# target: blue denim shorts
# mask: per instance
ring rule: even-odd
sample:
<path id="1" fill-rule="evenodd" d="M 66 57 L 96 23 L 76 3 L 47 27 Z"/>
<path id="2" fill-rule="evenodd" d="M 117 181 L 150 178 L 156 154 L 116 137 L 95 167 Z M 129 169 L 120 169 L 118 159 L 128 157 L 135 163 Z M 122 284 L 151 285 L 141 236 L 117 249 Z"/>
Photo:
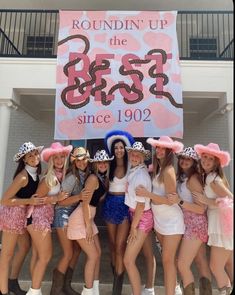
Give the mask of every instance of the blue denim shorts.
<path id="1" fill-rule="evenodd" d="M 120 224 L 126 219 L 130 220 L 129 219 L 129 207 L 124 203 L 125 197 L 124 195 L 117 195 L 107 194 L 104 201 L 101 213 L 104 220 L 109 223 L 116 224 Z"/>
<path id="2" fill-rule="evenodd" d="M 53 223 L 52 227 L 55 228 L 63 228 L 67 226 L 68 224 L 68 219 L 71 214 L 77 206 L 70 206 L 64 207 L 60 206 L 56 206 L 55 209 L 55 211 Z"/>

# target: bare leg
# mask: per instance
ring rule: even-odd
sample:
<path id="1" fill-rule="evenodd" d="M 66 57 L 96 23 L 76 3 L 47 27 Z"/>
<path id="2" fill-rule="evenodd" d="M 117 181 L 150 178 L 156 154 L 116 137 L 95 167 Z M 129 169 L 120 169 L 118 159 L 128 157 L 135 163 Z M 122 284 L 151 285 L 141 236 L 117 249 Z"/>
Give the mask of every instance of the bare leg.
<path id="1" fill-rule="evenodd" d="M 206 251 L 206 247 L 207 247 L 205 243 L 202 243 L 194 260 L 195 263 L 200 277 L 204 277 L 209 279 L 210 282 L 211 280 L 211 273 L 210 271 L 208 259 Z"/>
<path id="2" fill-rule="evenodd" d="M 38 257 L 37 250 L 32 240 L 31 246 L 32 250 L 32 254 L 30 262 L 30 269 L 31 279 L 33 275 L 33 270 L 35 267 Z"/>
<path id="3" fill-rule="evenodd" d="M 61 271 L 60 272 L 65 274 L 66 271 L 69 265 L 70 260 L 72 259 L 73 253 L 73 241 L 69 240 L 67 237 L 67 232 L 62 228 L 58 228 L 56 229 L 58 238 L 63 252 L 62 256 L 59 261 L 57 265 L 57 270 Z"/>
<path id="4" fill-rule="evenodd" d="M 115 224 L 108 223 L 106 222 L 108 234 L 109 246 L 110 259 L 112 267 L 116 268 L 115 267 L 115 262 L 116 258 L 115 251 L 115 244 L 117 232 L 117 225 Z"/>
<path id="5" fill-rule="evenodd" d="M 76 241 L 79 243 L 79 244 L 81 248 L 85 253 L 87 257 L 87 258 L 84 269 L 85 284 L 86 288 L 90 289 L 93 287 L 93 283 L 94 279 L 96 266 L 99 258 L 99 253 L 97 252 L 97 248 L 95 242 L 91 243 L 89 243 L 85 240 L 87 239 L 80 239 Z"/>
<path id="6" fill-rule="evenodd" d="M 115 270 L 118 275 L 123 273 L 124 271 L 124 264 L 123 259 L 127 243 L 126 243 L 129 231 L 129 222 L 126 220 L 124 220 L 123 223 L 118 225 L 117 228 L 117 232 L 115 244 Z"/>
<path id="7" fill-rule="evenodd" d="M 136 265 L 136 259 L 142 248 L 147 235 L 146 233 L 138 229 L 137 232 L 137 237 L 135 241 L 131 242 L 128 243 L 126 249 L 124 257 L 124 264 L 126 268 L 128 275 L 132 288 L 133 295 L 140 295 L 141 293 L 141 281 L 140 274 Z"/>
<path id="8" fill-rule="evenodd" d="M 228 260 L 225 265 L 225 269 L 230 279 L 231 285 L 233 284 L 234 272 L 233 273 L 234 268 L 232 267 L 234 267 L 233 260 L 233 252 L 232 252 Z"/>
<path id="9" fill-rule="evenodd" d="M 24 261 L 29 251 L 31 246 L 30 237 L 27 231 L 23 234 L 18 236 L 17 243 L 17 250 L 14 255 L 12 262 L 11 271 L 9 278 L 12 279 L 17 279 L 19 276 L 20 271 L 22 267 Z"/>
<path id="10" fill-rule="evenodd" d="M 164 271 L 164 279 L 165 285 L 166 295 L 171 295 L 175 293 L 175 290 L 177 278 L 177 271 L 175 262 L 176 260 L 176 254 L 179 244 L 181 240 L 181 235 L 170 235 L 166 236 L 161 236 L 163 237 L 162 248 L 162 260 Z"/>
<path id="11" fill-rule="evenodd" d="M 218 288 L 229 287 L 230 285 L 230 280 L 225 270 L 225 266 L 231 254 L 231 251 L 224 249 L 226 248 L 212 246 L 211 248 L 210 259 L 210 268 L 216 280 Z"/>
<path id="12" fill-rule="evenodd" d="M 183 283 L 184 288 L 194 281 L 194 277 L 191 268 L 192 263 L 201 245 L 202 241 L 198 239 L 183 239 L 181 243 L 178 259 L 178 267 Z"/>
<path id="13" fill-rule="evenodd" d="M 46 270 L 46 268 L 51 258 L 52 254 L 52 245 L 51 232 L 42 232 L 33 230 L 32 225 L 31 225 L 27 227 L 30 234 L 37 252 L 37 260 L 33 269 L 32 274 L 32 288 L 35 289 L 39 289 L 41 288 L 41 284 Z"/>
<path id="14" fill-rule="evenodd" d="M 153 288 L 154 286 L 156 271 L 156 261 L 155 257 L 153 253 L 152 242 L 152 232 L 150 232 L 144 242 L 142 250 L 144 257 L 145 257 L 147 274 L 147 278 L 145 286 L 147 288 Z"/>
<path id="15" fill-rule="evenodd" d="M 94 276 L 94 280 L 99 280 L 100 267 L 101 251 L 100 243 L 99 239 L 98 234 L 94 236 L 94 241 L 96 249 L 98 256 L 97 263 L 96 261 Z"/>
<path id="16" fill-rule="evenodd" d="M 13 257 L 15 248 L 17 241 L 19 235 L 7 232 L 2 232 L 2 246 L 0 258 L 0 290 L 2 294 L 4 294 L 8 293 L 8 275 L 9 273 L 10 263 Z"/>
<path id="17" fill-rule="evenodd" d="M 74 270 L 77 264 L 77 262 L 81 252 L 81 248 L 78 244 L 77 242 L 73 241 L 73 255 L 71 261 L 70 259 L 69 267 L 73 269 Z"/>

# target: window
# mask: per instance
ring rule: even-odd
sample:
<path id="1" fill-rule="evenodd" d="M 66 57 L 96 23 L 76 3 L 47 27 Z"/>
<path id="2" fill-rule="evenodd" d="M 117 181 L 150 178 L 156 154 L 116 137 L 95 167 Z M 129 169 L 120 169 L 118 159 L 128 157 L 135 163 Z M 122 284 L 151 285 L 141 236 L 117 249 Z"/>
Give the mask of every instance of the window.
<path id="1" fill-rule="evenodd" d="M 191 58 L 207 58 L 205 59 L 216 58 L 217 56 L 217 42 L 216 38 L 190 38 L 190 54 Z"/>
<path id="2" fill-rule="evenodd" d="M 25 53 L 29 56 L 52 56 L 53 52 L 53 36 L 27 36 L 27 42 L 26 46 L 27 52 Z"/>

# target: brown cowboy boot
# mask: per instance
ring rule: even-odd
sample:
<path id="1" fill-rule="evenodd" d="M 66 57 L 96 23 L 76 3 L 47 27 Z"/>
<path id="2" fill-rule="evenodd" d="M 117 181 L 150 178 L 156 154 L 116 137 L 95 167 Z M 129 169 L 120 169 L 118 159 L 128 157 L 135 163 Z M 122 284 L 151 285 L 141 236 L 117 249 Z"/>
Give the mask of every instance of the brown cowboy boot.
<path id="1" fill-rule="evenodd" d="M 201 277 L 199 280 L 199 295 L 212 295 L 212 289 L 211 282 L 208 278 L 204 277 Z"/>
<path id="2" fill-rule="evenodd" d="M 195 287 L 194 282 L 193 282 L 189 284 L 184 288 L 183 289 L 183 294 L 186 295 L 195 295 Z"/>
<path id="3" fill-rule="evenodd" d="M 72 287 L 71 285 L 73 273 L 75 271 L 70 267 L 69 266 L 65 274 L 65 276 L 63 290 L 66 295 L 80 295 L 80 293 L 76 292 Z"/>
<path id="4" fill-rule="evenodd" d="M 65 295 L 65 292 L 64 294 L 63 290 L 65 275 L 58 270 L 59 269 L 54 269 L 53 274 L 52 283 L 51 292 L 50 290 L 50 295 Z"/>

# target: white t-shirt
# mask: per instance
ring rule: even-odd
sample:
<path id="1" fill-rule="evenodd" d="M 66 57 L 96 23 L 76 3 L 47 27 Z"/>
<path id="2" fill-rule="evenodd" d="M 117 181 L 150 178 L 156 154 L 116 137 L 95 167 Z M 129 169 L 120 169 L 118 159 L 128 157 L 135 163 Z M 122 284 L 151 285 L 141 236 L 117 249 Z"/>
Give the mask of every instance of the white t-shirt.
<path id="1" fill-rule="evenodd" d="M 137 205 L 137 201 L 145 204 L 144 212 L 145 211 L 150 209 L 150 199 L 145 197 L 137 196 L 135 192 L 135 189 L 140 185 L 144 186 L 150 192 L 152 188 L 151 179 L 145 165 L 140 165 L 138 166 L 130 169 L 127 178 L 127 186 L 125 196 L 125 204 L 130 208 L 135 209 Z"/>

